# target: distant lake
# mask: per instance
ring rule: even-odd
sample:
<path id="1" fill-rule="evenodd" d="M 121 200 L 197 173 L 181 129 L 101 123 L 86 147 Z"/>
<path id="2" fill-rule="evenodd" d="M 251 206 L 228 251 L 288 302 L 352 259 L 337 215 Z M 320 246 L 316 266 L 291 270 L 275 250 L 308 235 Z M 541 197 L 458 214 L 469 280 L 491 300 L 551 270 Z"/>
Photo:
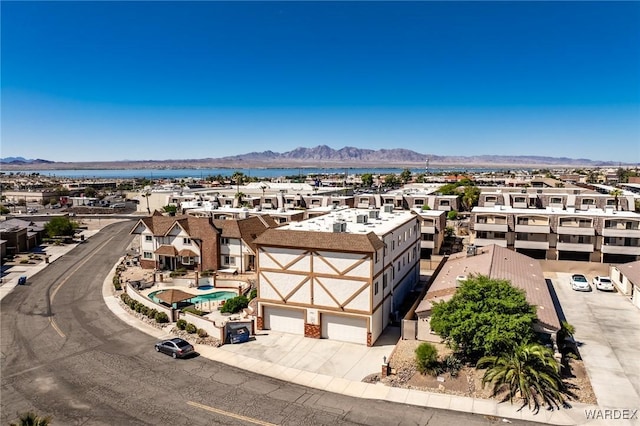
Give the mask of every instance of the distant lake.
<path id="1" fill-rule="evenodd" d="M 404 168 L 253 168 L 241 169 L 219 168 L 210 168 L 206 169 L 110 169 L 80 170 L 73 169 L 63 170 L 45 170 L 5 171 L 5 173 L 19 173 L 28 174 L 37 173 L 42 176 L 94 179 L 139 178 L 162 179 L 203 178 L 220 175 L 230 177 L 234 172 L 239 171 L 250 177 L 273 178 L 288 176 L 293 176 L 349 174 L 349 175 L 371 173 L 377 175 L 384 175 L 393 173 L 398 174 L 402 172 Z M 478 173 L 494 171 L 504 171 L 509 169 L 503 168 L 441 168 L 429 167 L 429 173 L 452 172 L 459 172 Z M 410 168 L 413 173 L 425 173 L 425 168 Z"/>

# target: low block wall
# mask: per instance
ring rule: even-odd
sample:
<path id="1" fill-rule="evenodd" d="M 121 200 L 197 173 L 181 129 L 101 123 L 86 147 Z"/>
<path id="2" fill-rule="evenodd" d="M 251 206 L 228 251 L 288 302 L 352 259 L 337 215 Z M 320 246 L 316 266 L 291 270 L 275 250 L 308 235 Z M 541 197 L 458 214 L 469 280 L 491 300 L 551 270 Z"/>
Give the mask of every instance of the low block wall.
<path id="1" fill-rule="evenodd" d="M 145 297 L 132 287 L 130 283 L 127 283 L 126 289 L 126 293 L 133 299 L 152 309 L 156 309 L 158 312 L 162 312 L 166 313 L 170 320 L 174 322 L 174 310 L 165 306 L 156 303 L 149 299 Z"/>
<path id="2" fill-rule="evenodd" d="M 182 312 L 181 317 L 189 323 L 193 324 L 198 328 L 202 328 L 211 336 L 219 339 L 224 342 L 224 327 L 219 328 L 215 326 L 214 322 L 206 318 L 195 315 L 188 312 Z"/>

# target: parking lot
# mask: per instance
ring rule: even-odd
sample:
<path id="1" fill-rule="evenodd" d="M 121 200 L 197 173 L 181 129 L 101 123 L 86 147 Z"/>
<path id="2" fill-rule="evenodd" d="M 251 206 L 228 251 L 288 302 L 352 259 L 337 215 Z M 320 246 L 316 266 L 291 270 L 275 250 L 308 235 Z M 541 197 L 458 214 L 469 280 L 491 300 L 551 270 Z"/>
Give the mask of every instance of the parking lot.
<path id="1" fill-rule="evenodd" d="M 631 409 L 640 409 L 640 330 L 640 310 L 635 307 L 626 296 L 615 292 L 600 292 L 592 285 L 592 292 L 581 292 L 572 290 L 570 284 L 571 273 L 556 272 L 545 275 L 551 280 L 559 301 L 566 320 L 576 328 L 575 336 L 599 405 L 606 408 Z M 593 274 L 585 272 L 588 281 L 592 284 Z"/>

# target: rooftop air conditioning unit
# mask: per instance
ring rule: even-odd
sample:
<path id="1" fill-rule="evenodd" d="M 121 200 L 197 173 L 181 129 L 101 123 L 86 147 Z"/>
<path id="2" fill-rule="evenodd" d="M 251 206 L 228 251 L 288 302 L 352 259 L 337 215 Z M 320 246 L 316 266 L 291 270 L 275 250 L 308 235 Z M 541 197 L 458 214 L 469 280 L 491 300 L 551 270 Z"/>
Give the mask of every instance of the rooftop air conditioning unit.
<path id="1" fill-rule="evenodd" d="M 345 222 L 335 222 L 333 225 L 333 232 L 336 233 L 342 233 L 346 232 L 347 228 L 347 223 Z"/>
<path id="2" fill-rule="evenodd" d="M 467 279 L 467 276 L 463 275 L 458 275 L 456 278 L 456 286 L 457 288 L 461 286 L 463 282 L 464 283 Z"/>
<path id="3" fill-rule="evenodd" d="M 362 224 L 366 224 L 368 221 L 368 215 L 364 214 L 358 214 L 356 218 L 356 222 Z"/>
<path id="4" fill-rule="evenodd" d="M 379 217 L 379 210 L 370 210 L 368 213 L 370 219 L 378 219 Z"/>
<path id="5" fill-rule="evenodd" d="M 477 253 L 477 247 L 474 245 L 469 245 L 467 248 L 467 256 L 475 256 Z"/>
<path id="6" fill-rule="evenodd" d="M 391 204 L 385 204 L 383 207 L 383 211 L 386 213 L 392 213 L 394 208 L 395 207 Z"/>

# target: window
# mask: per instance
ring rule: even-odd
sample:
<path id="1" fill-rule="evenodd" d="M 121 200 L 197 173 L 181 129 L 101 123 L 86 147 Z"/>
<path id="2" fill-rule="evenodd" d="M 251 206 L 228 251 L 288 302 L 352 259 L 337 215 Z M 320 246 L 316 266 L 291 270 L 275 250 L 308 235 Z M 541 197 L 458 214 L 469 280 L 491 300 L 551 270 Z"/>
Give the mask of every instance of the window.
<path id="1" fill-rule="evenodd" d="M 440 200 L 439 205 L 442 206 L 449 206 L 450 204 L 449 200 Z"/>
<path id="2" fill-rule="evenodd" d="M 376 281 L 374 285 L 374 294 L 377 295 L 379 291 L 379 285 L 377 281 Z"/>
<path id="3" fill-rule="evenodd" d="M 414 205 L 416 206 L 420 206 L 424 205 L 424 200 L 422 199 L 417 199 L 414 201 Z"/>
<path id="4" fill-rule="evenodd" d="M 497 201 L 497 197 L 495 196 L 486 196 L 485 201 L 485 202 L 490 203 L 495 203 Z"/>
<path id="5" fill-rule="evenodd" d="M 153 239 L 153 237 L 149 235 L 146 235 L 145 237 L 145 241 L 147 242 L 151 242 Z"/>
<path id="6" fill-rule="evenodd" d="M 271 198 L 265 198 L 264 201 L 265 204 L 271 204 L 272 202 Z"/>
<path id="7" fill-rule="evenodd" d="M 550 204 L 562 204 L 562 198 L 556 197 L 552 197 L 550 200 Z"/>
<path id="8" fill-rule="evenodd" d="M 386 289 L 387 285 L 387 277 L 386 273 L 384 274 L 383 275 L 383 289 Z"/>
<path id="9" fill-rule="evenodd" d="M 191 243 L 191 242 L 190 238 L 183 238 L 183 244 L 186 245 L 190 245 Z"/>
<path id="10" fill-rule="evenodd" d="M 231 266 L 235 266 L 236 262 L 236 261 L 235 257 L 229 256 L 224 256 L 223 259 L 223 264 Z"/>
<path id="11" fill-rule="evenodd" d="M 590 198 L 586 198 L 588 199 L 583 199 L 582 202 L 583 205 L 595 205 L 595 200 Z"/>
<path id="12" fill-rule="evenodd" d="M 225 245 L 229 245 L 230 241 L 230 239 L 226 237 L 222 237 L 224 238 L 221 238 L 221 244 Z"/>
<path id="13" fill-rule="evenodd" d="M 379 261 L 379 253 L 377 250 L 375 253 L 375 263 L 377 264 Z"/>
<path id="14" fill-rule="evenodd" d="M 153 259 L 153 253 L 151 252 L 146 251 L 144 252 L 143 253 L 143 258 L 146 259 Z"/>
<path id="15" fill-rule="evenodd" d="M 181 263 L 185 265 L 189 265 L 193 264 L 193 257 L 183 256 L 181 260 Z"/>

